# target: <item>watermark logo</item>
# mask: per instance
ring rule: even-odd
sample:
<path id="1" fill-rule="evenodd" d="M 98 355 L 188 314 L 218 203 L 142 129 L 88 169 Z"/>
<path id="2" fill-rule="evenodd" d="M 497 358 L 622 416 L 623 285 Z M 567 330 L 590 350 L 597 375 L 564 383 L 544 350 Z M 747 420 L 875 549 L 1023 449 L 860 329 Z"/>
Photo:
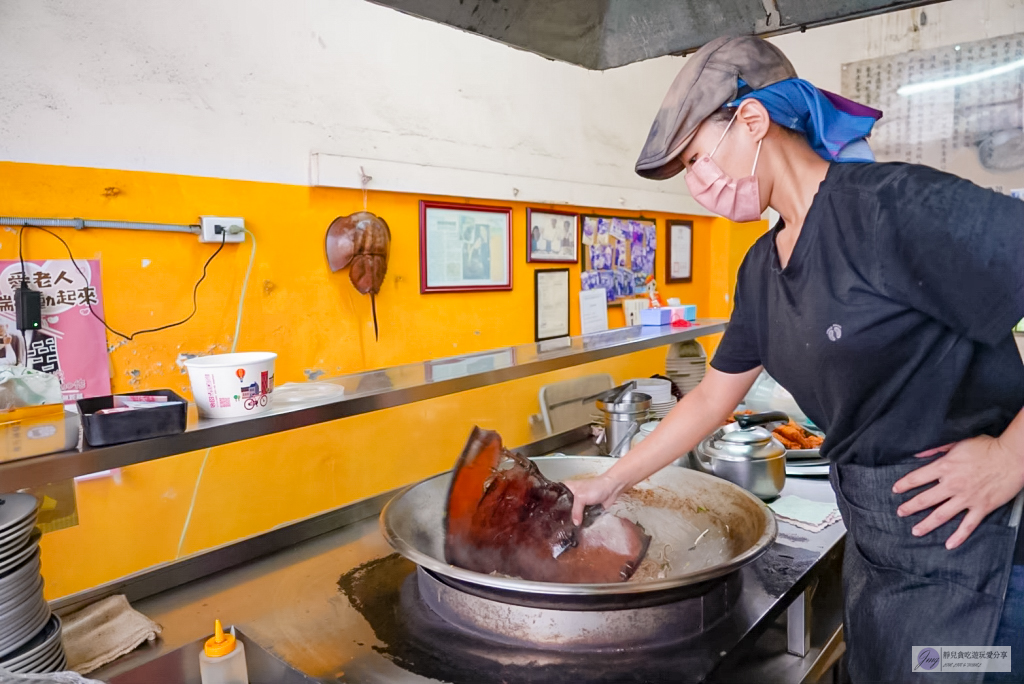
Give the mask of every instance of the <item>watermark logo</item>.
<path id="1" fill-rule="evenodd" d="M 1007 646 L 912 646 L 912 672 L 1011 672 L 1011 647 Z"/>
<path id="2" fill-rule="evenodd" d="M 918 651 L 914 670 L 923 670 L 932 671 L 939 667 L 940 663 L 940 656 L 937 650 L 931 647 L 926 647 Z"/>

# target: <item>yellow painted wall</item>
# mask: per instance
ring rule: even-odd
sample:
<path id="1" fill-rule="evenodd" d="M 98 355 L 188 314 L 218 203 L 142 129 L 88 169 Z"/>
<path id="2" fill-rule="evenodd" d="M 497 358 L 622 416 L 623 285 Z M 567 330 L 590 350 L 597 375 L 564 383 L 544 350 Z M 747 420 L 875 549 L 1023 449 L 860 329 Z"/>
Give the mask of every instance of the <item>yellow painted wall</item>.
<path id="1" fill-rule="evenodd" d="M 718 218 L 712 220 L 709 232 L 711 243 L 709 252 L 711 261 L 711 285 L 709 289 L 709 316 L 728 317 L 732 310 L 732 297 L 739 268 L 750 246 L 765 232 L 767 225 L 765 221 L 740 224 L 731 223 L 725 219 Z"/>
<path id="2" fill-rule="evenodd" d="M 329 376 L 528 342 L 533 340 L 533 264 L 526 264 L 526 204 L 513 203 L 513 291 L 507 292 L 420 295 L 419 290 L 418 195 L 370 193 L 365 208 L 387 219 L 393 235 L 391 264 L 376 305 L 382 338 L 374 342 L 369 300 L 354 291 L 345 272 L 331 275 L 323 254 L 323 232 L 334 217 L 363 209 L 362 192 L 114 170 L 0 163 L 0 215 L 191 223 L 201 214 L 243 217 L 259 243 L 252 277 L 244 298 L 244 317 L 238 349 L 277 351 L 277 383 L 305 380 L 307 372 Z M 530 441 L 527 415 L 538 412 L 537 393 L 542 384 L 594 372 L 610 372 L 617 381 L 663 371 L 664 348 L 210 450 L 187 535 L 181 535 L 204 451 L 125 468 L 120 485 L 107 478 L 78 484 L 80 525 L 43 537 L 46 596 L 54 598 L 413 481 L 450 467 L 474 423 L 500 431 L 510 445 Z M 187 235 L 144 232 L 58 229 L 79 258 L 100 258 L 107 322 L 126 333 L 176 320 L 191 311 L 191 291 L 205 259 L 216 248 Z M 223 352 L 230 348 L 240 287 L 252 242 L 224 248 L 199 291 L 199 313 L 186 325 L 124 343 L 110 335 L 113 391 L 168 387 L 189 397 L 187 377 L 175 361 L 179 354 Z M 739 258 L 765 224 L 742 228 L 723 220 L 694 217 L 694 279 L 690 284 L 662 287 L 663 294 L 697 304 L 700 315 L 728 315 L 723 295 L 731 290 Z M 42 232 L 29 230 L 24 235 L 26 259 L 67 258 L 60 243 Z M 17 257 L 17 231 L 0 231 L 0 259 Z M 667 214 L 647 213 L 656 220 L 662 248 Z M 570 276 L 572 302 L 579 288 L 578 265 Z M 623 325 L 621 309 L 611 308 L 611 325 Z M 656 274 L 663 280 L 665 254 L 659 249 Z M 573 306 L 572 333 L 579 333 L 578 314 Z"/>

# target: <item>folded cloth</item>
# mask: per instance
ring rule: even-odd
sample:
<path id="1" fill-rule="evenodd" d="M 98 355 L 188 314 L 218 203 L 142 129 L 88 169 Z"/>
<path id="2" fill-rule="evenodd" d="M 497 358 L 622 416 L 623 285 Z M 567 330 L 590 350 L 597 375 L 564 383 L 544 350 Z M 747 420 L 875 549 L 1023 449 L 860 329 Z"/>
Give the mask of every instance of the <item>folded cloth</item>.
<path id="1" fill-rule="evenodd" d="M 145 641 L 153 641 L 161 631 L 160 626 L 139 612 L 132 609 L 124 595 L 114 595 L 86 607 L 64 618 L 63 625 L 63 643 L 70 669 L 85 675 L 133 650 Z"/>
<path id="2" fill-rule="evenodd" d="M 876 121 L 882 117 L 882 112 L 820 89 L 800 78 L 788 78 L 753 91 L 740 78 L 738 85 L 742 96 L 727 104 L 734 107 L 747 98 L 757 99 L 766 108 L 772 121 L 781 126 L 803 134 L 812 148 L 825 160 L 841 162 L 874 161 L 875 157 L 866 141 Z"/>
<path id="3" fill-rule="evenodd" d="M 808 500 L 797 496 L 787 495 L 767 504 L 779 518 L 805 530 L 813 532 L 818 532 L 841 519 L 838 507 L 834 504 Z"/>

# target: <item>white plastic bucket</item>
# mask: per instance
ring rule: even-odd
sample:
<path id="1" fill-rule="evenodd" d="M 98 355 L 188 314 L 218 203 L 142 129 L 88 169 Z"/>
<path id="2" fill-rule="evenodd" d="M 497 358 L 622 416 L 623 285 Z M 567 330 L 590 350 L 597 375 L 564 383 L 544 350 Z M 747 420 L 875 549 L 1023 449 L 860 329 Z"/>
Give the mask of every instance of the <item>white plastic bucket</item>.
<path id="1" fill-rule="evenodd" d="M 277 354 L 270 352 L 245 352 L 239 353 L 214 355 L 187 359 L 184 364 L 188 372 L 193 394 L 200 416 L 211 418 L 235 417 L 259 414 L 270 409 L 274 384 L 274 371 Z"/>

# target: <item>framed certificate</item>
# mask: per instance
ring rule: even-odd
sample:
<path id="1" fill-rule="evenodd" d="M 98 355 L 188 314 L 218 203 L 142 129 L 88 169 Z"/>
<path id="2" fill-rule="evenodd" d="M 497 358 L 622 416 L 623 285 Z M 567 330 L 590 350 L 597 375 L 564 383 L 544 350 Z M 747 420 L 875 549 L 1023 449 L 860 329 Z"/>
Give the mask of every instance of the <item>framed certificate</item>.
<path id="1" fill-rule="evenodd" d="M 420 241 L 421 293 L 512 290 L 511 223 L 511 208 L 420 201 Z"/>
<path id="2" fill-rule="evenodd" d="M 681 283 L 692 282 L 692 231 L 693 225 L 691 221 L 667 221 L 666 278 L 667 283 Z"/>
<path id="3" fill-rule="evenodd" d="M 527 226 L 528 262 L 567 263 L 577 263 L 579 259 L 579 214 L 549 210 L 537 210 L 527 208 Z"/>
<path id="4" fill-rule="evenodd" d="M 541 341 L 568 336 L 570 332 L 569 268 L 535 270 L 535 341 Z"/>

